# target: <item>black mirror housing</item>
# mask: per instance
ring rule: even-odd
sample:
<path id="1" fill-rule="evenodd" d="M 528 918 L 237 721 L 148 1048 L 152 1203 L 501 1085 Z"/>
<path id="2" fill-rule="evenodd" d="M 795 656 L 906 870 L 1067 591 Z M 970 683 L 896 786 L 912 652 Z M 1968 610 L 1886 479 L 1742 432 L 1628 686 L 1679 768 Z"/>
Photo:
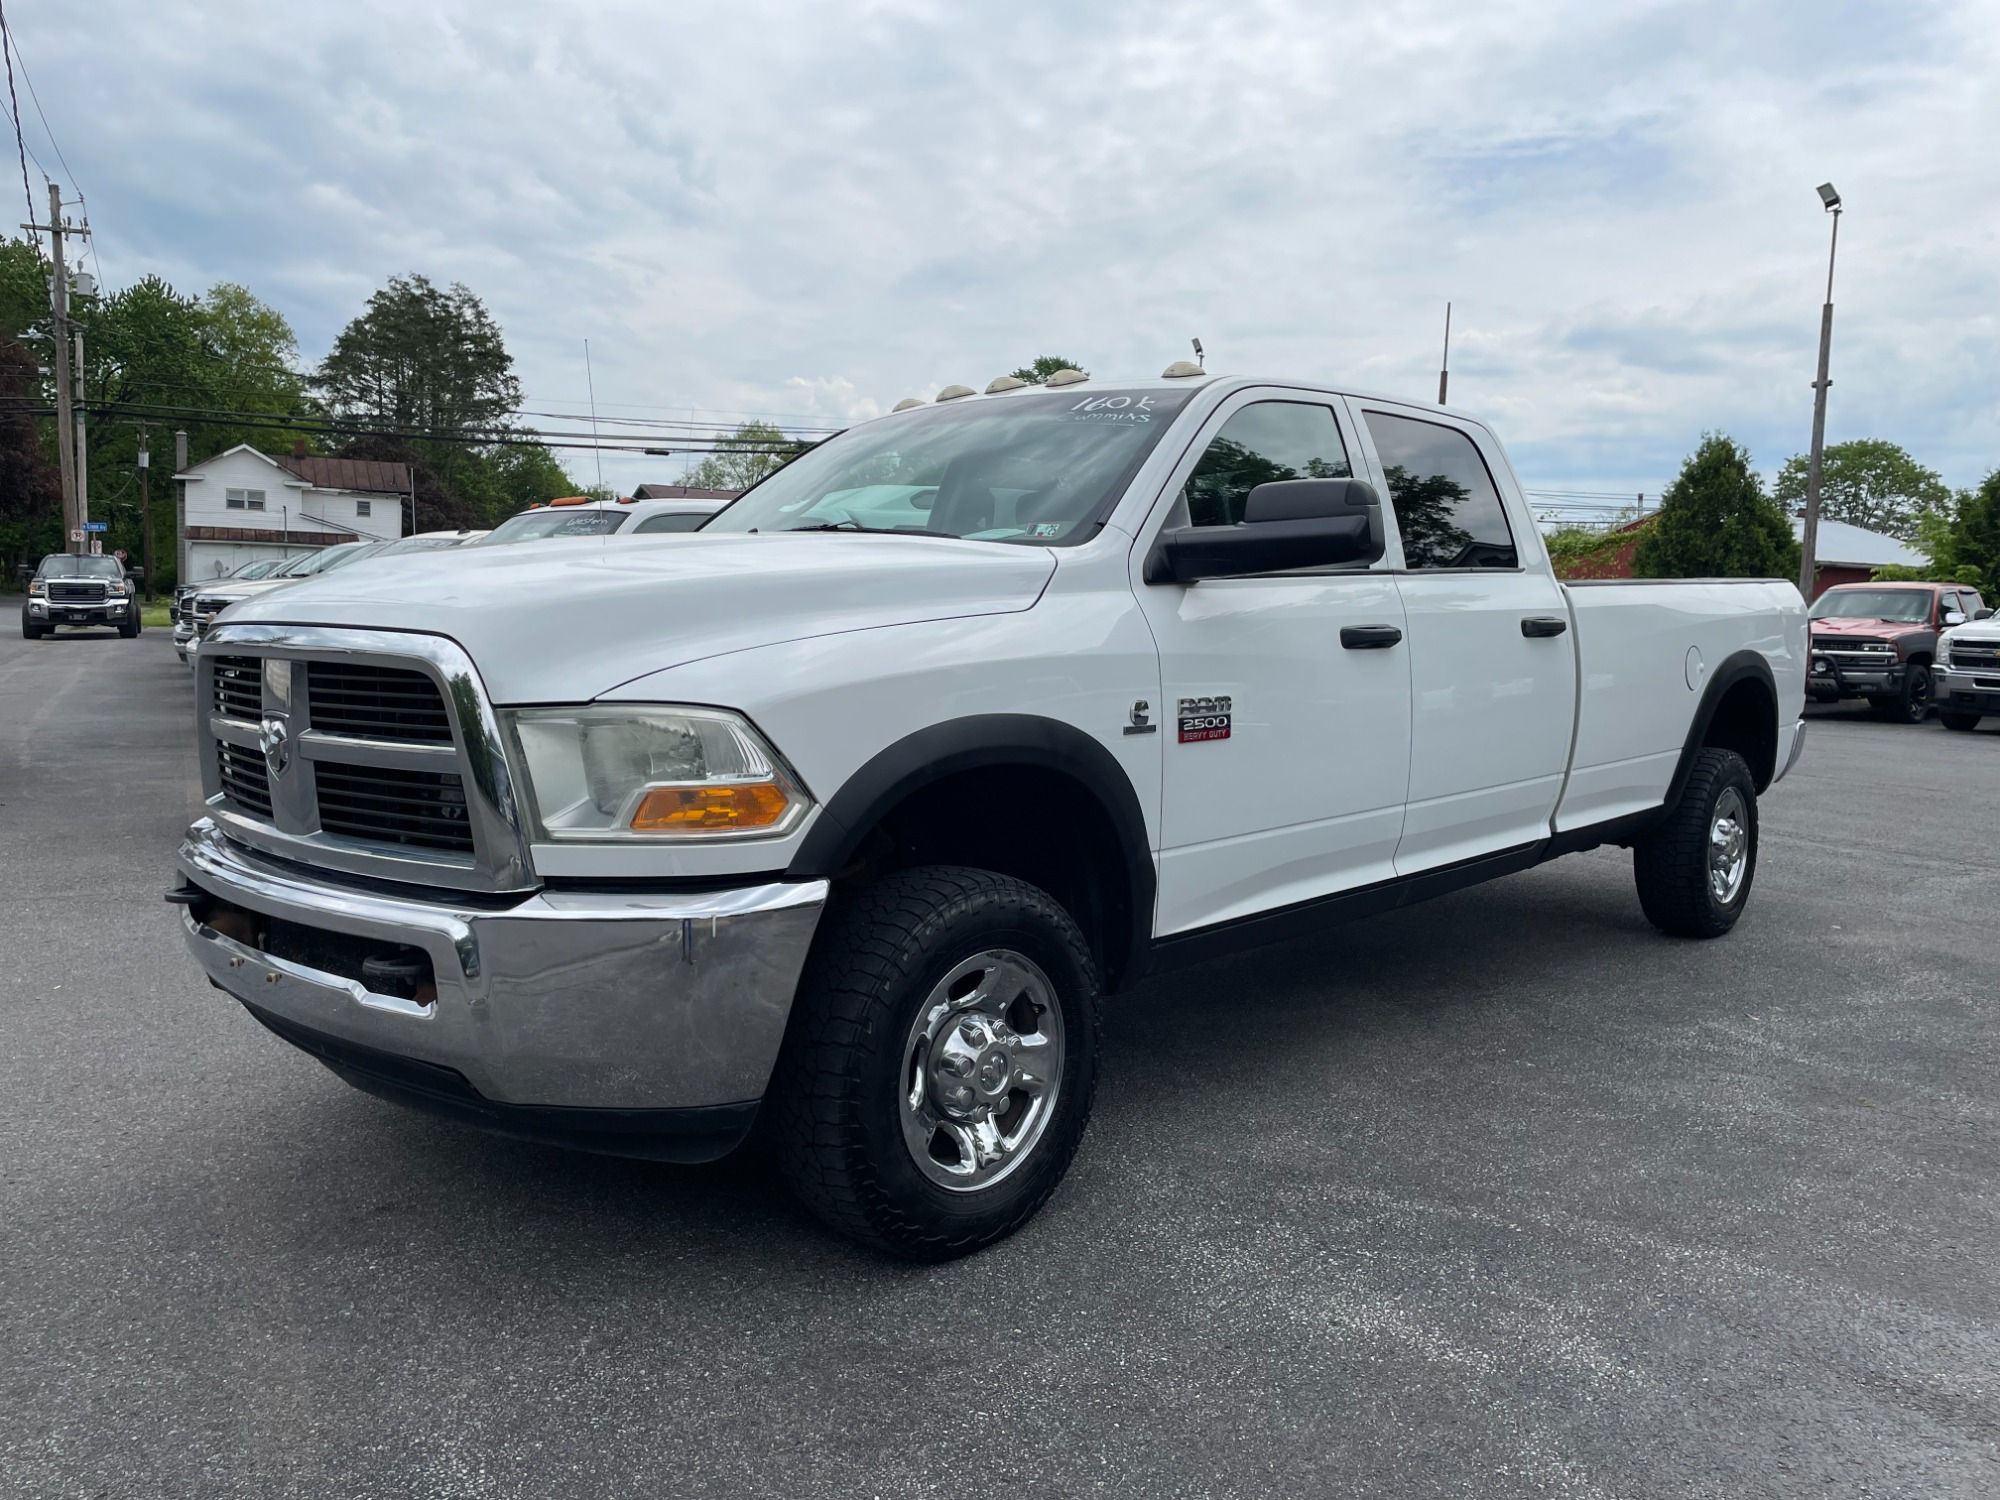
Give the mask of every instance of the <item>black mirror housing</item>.
<path id="1" fill-rule="evenodd" d="M 1254 487 L 1246 498 L 1244 521 L 1230 526 L 1186 527 L 1163 531 L 1146 561 L 1143 576 L 1147 584 L 1190 584 L 1205 578 L 1241 576 L 1377 561 L 1384 553 L 1383 525 L 1379 497 L 1367 482 L 1351 479 L 1277 481 Z"/>

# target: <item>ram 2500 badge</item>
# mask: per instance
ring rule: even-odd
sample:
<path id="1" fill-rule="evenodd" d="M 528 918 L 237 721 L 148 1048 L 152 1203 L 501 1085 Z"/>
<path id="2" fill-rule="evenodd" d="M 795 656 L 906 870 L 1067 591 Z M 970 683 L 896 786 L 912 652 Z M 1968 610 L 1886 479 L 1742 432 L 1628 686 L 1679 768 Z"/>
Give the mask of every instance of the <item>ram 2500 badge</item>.
<path id="1" fill-rule="evenodd" d="M 210 977 L 264 1024 L 363 1089 L 524 1138 L 664 1159 L 711 1160 L 765 1127 L 804 1201 L 845 1233 L 916 1259 L 962 1254 L 1012 1231 L 1052 1193 L 1078 1147 L 1093 1100 L 1101 1000 L 1175 966 L 1383 911 L 1608 842 L 1632 847 L 1641 907 L 1664 932 L 1703 939 L 1728 932 L 1748 902 L 1758 857 L 1758 802 L 1801 751 L 1806 635 L 1802 599 L 1785 581 L 1559 584 L 1500 442 L 1475 418 L 1311 383 L 1174 373 L 1157 381 L 965 393 L 863 424 L 807 452 L 690 535 L 385 559 L 240 602 L 198 653 L 198 733 L 208 809 L 179 851 L 187 943 Z"/>

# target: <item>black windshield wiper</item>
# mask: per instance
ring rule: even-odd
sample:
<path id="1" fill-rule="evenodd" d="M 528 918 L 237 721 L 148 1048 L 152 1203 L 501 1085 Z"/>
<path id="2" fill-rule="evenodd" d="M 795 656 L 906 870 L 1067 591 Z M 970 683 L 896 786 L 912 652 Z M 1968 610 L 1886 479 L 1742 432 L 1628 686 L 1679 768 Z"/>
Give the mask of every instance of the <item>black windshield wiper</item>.
<path id="1" fill-rule="evenodd" d="M 796 533 L 813 532 L 846 532 L 874 534 L 923 536 L 957 539 L 953 533 L 910 527 L 870 527 L 851 520 L 836 521 L 786 528 L 790 532 Z"/>

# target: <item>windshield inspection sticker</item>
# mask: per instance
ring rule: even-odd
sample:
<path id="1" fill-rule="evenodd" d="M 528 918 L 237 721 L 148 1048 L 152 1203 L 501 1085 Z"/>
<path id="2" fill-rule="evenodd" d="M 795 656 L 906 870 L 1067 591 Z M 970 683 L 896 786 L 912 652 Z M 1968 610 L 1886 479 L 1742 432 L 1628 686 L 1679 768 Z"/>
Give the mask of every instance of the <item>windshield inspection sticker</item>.
<path id="1" fill-rule="evenodd" d="M 1209 697 L 1181 698 L 1178 702 L 1178 741 L 1183 744 L 1229 739 L 1231 735 L 1232 699 L 1227 695 Z"/>

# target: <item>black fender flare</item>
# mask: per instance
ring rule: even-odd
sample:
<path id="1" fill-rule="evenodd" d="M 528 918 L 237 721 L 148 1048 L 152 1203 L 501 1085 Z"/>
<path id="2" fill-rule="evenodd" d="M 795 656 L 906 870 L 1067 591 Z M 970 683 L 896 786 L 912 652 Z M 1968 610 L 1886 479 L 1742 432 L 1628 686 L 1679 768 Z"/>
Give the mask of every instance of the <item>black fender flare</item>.
<path id="1" fill-rule="evenodd" d="M 1053 770 L 1079 783 L 1105 813 L 1117 843 L 1127 883 L 1131 923 L 1125 971 L 1141 960 L 1150 946 L 1156 879 L 1147 827 L 1139 796 L 1123 766 L 1101 742 L 1067 722 L 1031 714 L 984 714 L 933 724 L 890 744 L 864 763 L 828 798 L 785 873 L 789 879 L 831 877 L 851 863 L 865 837 L 892 809 L 929 783 L 983 767 L 1024 766 Z M 1118 975 L 1106 975 L 1108 988 L 1117 988 Z"/>
<path id="2" fill-rule="evenodd" d="M 1746 648 L 1727 657 L 1710 675 L 1690 725 L 1686 741 L 1661 810 L 1663 814 L 1677 805 L 1693 768 L 1694 756 L 1703 746 L 1721 702 L 1731 689 L 1748 678 L 1760 681 L 1771 701 L 1774 756 L 1782 741 L 1782 725 L 1776 722 L 1780 701 L 1770 664 L 1760 652 Z M 1767 789 L 1777 770 L 1775 762 L 1769 769 L 1750 768 L 1761 792 Z"/>

